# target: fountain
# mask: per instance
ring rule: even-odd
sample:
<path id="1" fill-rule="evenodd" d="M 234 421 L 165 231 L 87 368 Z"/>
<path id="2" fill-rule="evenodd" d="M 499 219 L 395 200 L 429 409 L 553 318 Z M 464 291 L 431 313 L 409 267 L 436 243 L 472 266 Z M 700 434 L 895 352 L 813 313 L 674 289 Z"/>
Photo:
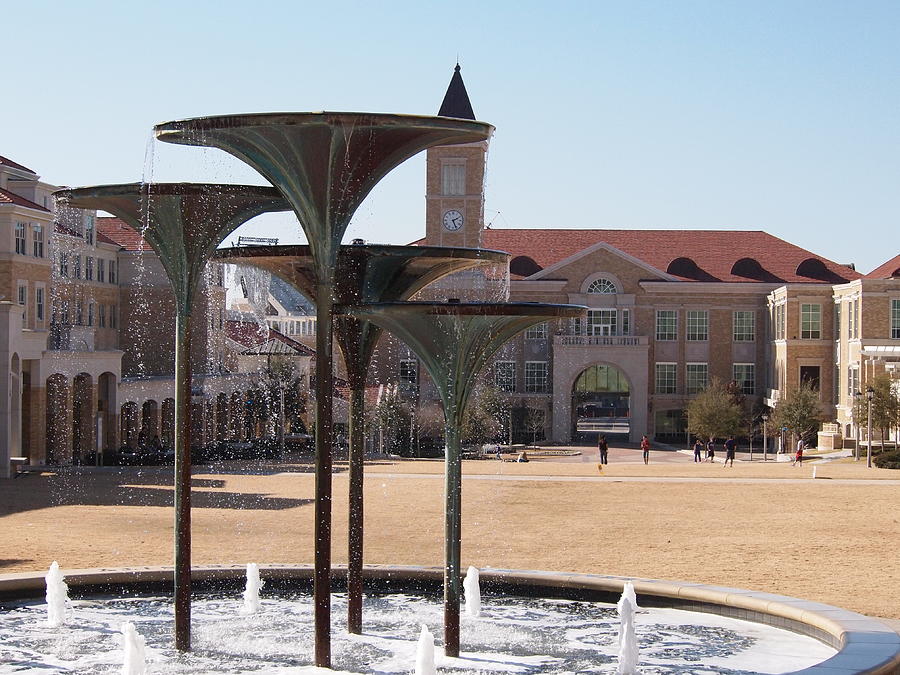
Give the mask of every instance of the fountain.
<path id="1" fill-rule="evenodd" d="M 207 263 L 218 245 L 243 222 L 263 213 L 287 209 L 285 202 L 274 188 L 257 186 L 198 184 L 145 184 L 134 183 L 61 190 L 53 194 L 59 202 L 69 207 L 104 210 L 115 215 L 142 234 L 157 253 L 171 283 L 176 300 L 175 343 L 175 592 L 175 639 L 178 650 L 190 649 L 191 542 L 190 515 L 190 411 L 192 374 L 191 357 L 192 309 Z"/>
<path id="2" fill-rule="evenodd" d="M 415 675 L 437 675 L 435 663 L 434 636 L 423 623 L 417 645 L 415 669 Z"/>
<path id="3" fill-rule="evenodd" d="M 630 597 L 634 594 L 633 587 L 630 582 L 626 582 L 622 595 L 617 605 L 617 610 L 620 620 L 620 624 L 618 636 L 619 646 L 618 656 L 617 675 L 634 675 L 638 673 L 639 652 L 637 639 L 635 631 L 635 618 L 636 606 Z M 631 586 L 631 593 L 629 593 L 629 586 Z"/>
<path id="4" fill-rule="evenodd" d="M 66 618 L 65 614 L 68 601 L 68 587 L 61 572 L 57 561 L 53 561 L 45 577 L 46 589 L 47 615 L 47 625 L 51 627 L 58 627 L 65 624 Z"/>
<path id="5" fill-rule="evenodd" d="M 246 584 L 243 596 L 244 604 L 241 611 L 244 615 L 254 614 L 259 611 L 260 603 L 259 593 L 264 583 L 260 578 L 258 565 L 255 563 L 247 563 Z"/>
<path id="6" fill-rule="evenodd" d="M 406 300 L 430 284 L 450 275 L 479 265 L 508 264 L 508 254 L 490 250 L 446 247 L 365 245 L 357 243 L 349 246 L 340 246 L 336 260 L 334 301 L 340 305 Z M 334 331 L 344 359 L 351 391 L 349 418 L 349 479 L 348 586 L 348 631 L 360 634 L 362 627 L 363 521 L 363 448 L 364 390 L 373 352 L 382 332 L 377 325 L 345 315 L 335 316 Z M 261 246 L 224 249 L 217 252 L 215 259 L 252 265 L 278 276 L 314 302 L 316 290 L 315 264 L 309 246 Z"/>
<path id="7" fill-rule="evenodd" d="M 466 615 L 473 617 L 478 617 L 481 613 L 481 598 L 479 580 L 479 571 L 473 566 L 469 566 L 463 583 L 465 598 Z"/>
<path id="8" fill-rule="evenodd" d="M 333 342 L 332 321 L 336 264 L 340 242 L 355 210 L 379 180 L 399 164 L 420 151 L 436 145 L 486 141 L 494 128 L 482 122 L 442 118 L 380 114 L 322 112 L 318 113 L 280 113 L 221 116 L 166 122 L 155 127 L 156 138 L 168 142 L 221 148 L 248 163 L 279 189 L 296 213 L 308 239 L 315 275 L 317 322 L 316 416 L 315 575 L 314 594 L 316 637 L 316 665 L 330 668 L 331 509 L 332 495 L 332 440 Z"/>
<path id="9" fill-rule="evenodd" d="M 121 631 L 123 638 L 123 643 L 124 657 L 123 662 L 122 675 L 145 675 L 146 671 L 145 648 L 145 639 L 137 632 L 133 623 L 129 622 L 124 622 L 121 627 Z"/>

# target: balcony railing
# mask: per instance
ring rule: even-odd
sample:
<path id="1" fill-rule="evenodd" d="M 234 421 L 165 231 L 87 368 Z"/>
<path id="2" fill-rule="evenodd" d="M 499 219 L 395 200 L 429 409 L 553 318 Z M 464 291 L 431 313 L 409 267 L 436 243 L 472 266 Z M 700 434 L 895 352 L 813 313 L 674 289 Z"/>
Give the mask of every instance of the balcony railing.
<path id="1" fill-rule="evenodd" d="M 642 346 L 648 344 L 648 336 L 623 335 L 611 336 L 606 335 L 602 336 L 596 335 L 577 335 L 563 334 L 555 336 L 555 344 L 565 346 L 604 346 L 625 347 Z"/>

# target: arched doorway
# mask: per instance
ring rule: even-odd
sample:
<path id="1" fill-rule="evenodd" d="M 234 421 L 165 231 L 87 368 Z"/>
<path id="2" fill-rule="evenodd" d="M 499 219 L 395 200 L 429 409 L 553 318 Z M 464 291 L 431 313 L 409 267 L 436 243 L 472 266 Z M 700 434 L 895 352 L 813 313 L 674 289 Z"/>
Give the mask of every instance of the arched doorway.
<path id="1" fill-rule="evenodd" d="M 630 385 L 623 372 L 613 365 L 597 364 L 587 368 L 576 378 L 572 393 L 572 402 L 574 438 L 580 441 L 594 441 L 600 433 L 611 435 L 621 435 L 627 438 L 630 431 Z"/>
<path id="2" fill-rule="evenodd" d="M 133 401 L 128 401 L 121 406 L 120 417 L 120 437 L 122 445 L 132 449 L 137 449 L 139 426 L 139 411 L 137 403 Z"/>
<path id="3" fill-rule="evenodd" d="M 87 373 L 80 373 L 74 378 L 72 394 L 72 455 L 74 463 L 79 464 L 87 462 L 93 464 L 97 458 L 92 454 L 96 452 L 95 427 L 96 404 L 95 399 L 93 377 Z"/>
<path id="4" fill-rule="evenodd" d="M 66 464 L 71 462 L 70 428 L 71 424 L 71 390 L 68 378 L 61 374 L 55 374 L 46 379 L 46 460 L 48 464 Z"/>

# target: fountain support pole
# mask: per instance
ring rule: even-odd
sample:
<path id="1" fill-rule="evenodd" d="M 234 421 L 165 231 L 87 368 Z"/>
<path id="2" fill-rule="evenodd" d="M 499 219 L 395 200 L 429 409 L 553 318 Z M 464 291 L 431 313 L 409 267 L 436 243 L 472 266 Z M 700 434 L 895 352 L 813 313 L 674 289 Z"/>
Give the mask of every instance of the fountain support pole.
<path id="1" fill-rule="evenodd" d="M 333 369 L 332 364 L 333 336 L 332 316 L 333 298 L 333 285 L 327 281 L 317 285 L 316 300 L 317 317 L 316 336 L 316 388 L 317 392 L 315 442 L 315 519 L 314 588 L 315 661 L 318 667 L 330 667 L 331 659 L 330 634 L 332 474 Z"/>
<path id="2" fill-rule="evenodd" d="M 144 237 L 158 256 L 172 286 L 176 311 L 175 332 L 175 510 L 174 565 L 175 647 L 181 651 L 189 651 L 191 643 L 190 599 L 191 591 L 191 461 L 190 453 L 192 375 L 191 356 L 192 308 L 205 269 L 217 246 L 235 229 L 249 219 L 266 212 L 287 210 L 288 206 L 273 187 L 176 183 L 150 184 L 133 183 L 61 190 L 53 193 L 61 203 L 74 208 L 104 210 L 117 216 Z"/>
<path id="3" fill-rule="evenodd" d="M 369 321 L 391 332 L 405 342 L 418 356 L 429 373 L 443 403 L 446 427 L 444 627 L 444 651 L 447 656 L 458 657 L 460 645 L 459 616 L 461 556 L 461 466 L 460 437 L 462 416 L 477 375 L 493 354 L 511 337 L 531 326 L 544 321 L 582 316 L 586 307 L 538 303 L 461 303 L 455 301 L 445 303 L 423 302 L 388 302 L 342 307 L 341 311 L 349 316 Z"/>
<path id="4" fill-rule="evenodd" d="M 333 297 L 338 304 L 406 299 L 431 283 L 448 275 L 482 265 L 508 265 L 508 254 L 492 250 L 422 246 L 353 245 L 340 247 L 337 254 L 333 286 Z M 348 633 L 362 633 L 362 607 L 364 528 L 363 474 L 364 466 L 364 399 L 366 376 L 375 346 L 382 332 L 377 325 L 339 314 L 333 323 L 333 332 L 342 352 L 351 389 L 349 412 L 349 509 L 347 585 L 348 591 Z M 216 259 L 252 265 L 279 277 L 315 302 L 319 293 L 318 274 L 310 246 L 287 246 L 243 247 L 218 250 Z"/>
<path id="5" fill-rule="evenodd" d="M 191 315 L 178 308 L 176 319 L 175 368 L 175 396 L 178 403 L 175 407 L 174 433 L 175 445 L 175 514 L 174 585 L 175 605 L 174 609 L 175 625 L 175 648 L 180 651 L 189 651 L 191 639 L 190 631 L 191 615 L 191 471 L 190 442 L 191 416 L 191 391 L 192 369 L 190 357 L 191 353 Z"/>

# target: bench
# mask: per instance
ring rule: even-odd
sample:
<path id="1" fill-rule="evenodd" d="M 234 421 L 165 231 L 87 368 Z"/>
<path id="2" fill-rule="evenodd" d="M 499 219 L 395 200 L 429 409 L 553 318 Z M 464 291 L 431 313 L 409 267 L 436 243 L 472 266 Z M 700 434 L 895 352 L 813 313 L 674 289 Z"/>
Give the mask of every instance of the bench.
<path id="1" fill-rule="evenodd" d="M 28 457 L 10 457 L 10 474 L 12 478 L 17 478 L 22 472 L 19 468 L 28 464 Z"/>

